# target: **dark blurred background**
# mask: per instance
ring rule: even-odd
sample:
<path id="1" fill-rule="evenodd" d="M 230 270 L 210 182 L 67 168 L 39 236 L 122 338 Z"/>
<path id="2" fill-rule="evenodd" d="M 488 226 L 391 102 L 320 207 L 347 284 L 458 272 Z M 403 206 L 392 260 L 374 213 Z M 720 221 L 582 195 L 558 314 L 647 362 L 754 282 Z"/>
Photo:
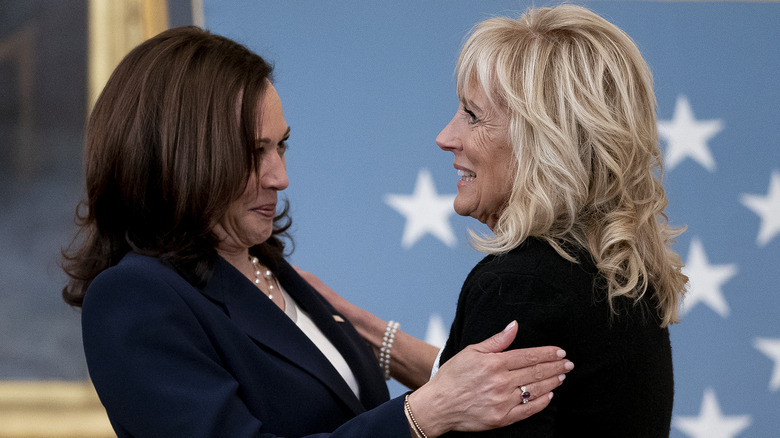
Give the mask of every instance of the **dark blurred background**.
<path id="1" fill-rule="evenodd" d="M 68 246 L 75 233 L 75 212 L 83 192 L 82 149 L 83 134 L 90 103 L 124 53 L 144 39 L 168 27 L 194 23 L 193 17 L 203 16 L 201 2 L 194 0 L 0 0 L 0 437 L 114 437 L 103 410 L 89 382 L 81 344 L 79 310 L 70 308 L 61 298 L 61 291 L 67 280 L 60 267 L 62 249 Z"/>
<path id="2" fill-rule="evenodd" d="M 81 194 L 82 169 L 81 164 L 82 138 L 87 109 L 87 2 L 83 0 L 0 0 L 0 180 L 0 303 L 0 379 L 87 379 L 86 370 L 81 349 L 78 313 L 66 306 L 58 296 L 66 278 L 59 268 L 60 249 L 67 244 L 74 231 L 74 211 Z"/>
<path id="3" fill-rule="evenodd" d="M 67 279 L 60 269 L 60 251 L 70 243 L 75 231 L 75 210 L 83 192 L 82 151 L 83 130 L 88 112 L 88 65 L 90 4 L 122 6 L 130 28 L 139 17 L 132 16 L 149 4 L 149 0 L 94 0 L 0 0 L 0 304 L 0 380 L 45 379 L 86 380 L 87 374 L 81 347 L 78 311 L 70 308 L 60 299 L 60 292 Z M 167 6 L 167 20 L 170 26 L 193 24 L 190 0 L 169 0 Z M 165 1 L 154 1 L 157 7 L 166 7 Z"/>

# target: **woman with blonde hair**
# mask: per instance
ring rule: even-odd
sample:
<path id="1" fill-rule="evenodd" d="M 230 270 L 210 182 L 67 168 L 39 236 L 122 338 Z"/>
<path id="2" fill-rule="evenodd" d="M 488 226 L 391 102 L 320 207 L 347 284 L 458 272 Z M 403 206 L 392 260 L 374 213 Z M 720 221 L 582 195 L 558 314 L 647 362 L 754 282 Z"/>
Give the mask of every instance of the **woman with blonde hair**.
<path id="1" fill-rule="evenodd" d="M 489 227 L 493 235 L 472 235 L 473 247 L 488 255 L 471 271 L 463 286 L 449 338 L 439 360 L 442 365 L 469 344 L 484 340 L 509 321 L 517 320 L 520 331 L 511 348 L 558 344 L 577 365 L 544 412 L 504 428 L 483 432 L 480 436 L 598 436 L 669 436 L 674 386 L 668 324 L 679 322 L 677 309 L 687 283 L 679 256 L 670 249 L 672 239 L 682 231 L 669 226 L 664 210 L 668 203 L 661 183 L 662 165 L 658 144 L 652 74 L 631 38 L 617 27 L 583 7 L 564 5 L 553 8 L 530 9 L 518 19 L 492 18 L 477 24 L 466 42 L 457 63 L 457 90 L 461 103 L 457 113 L 436 139 L 439 147 L 454 154 L 454 165 L 460 177 L 454 207 L 458 214 L 475 218 Z M 327 291 L 325 295 L 352 319 L 366 338 L 374 339 L 382 323 Z M 419 415 L 417 419 L 423 431 L 436 420 Z M 395 349 L 396 361 L 408 356 Z M 532 397 L 530 388 L 521 388 L 525 396 Z"/>

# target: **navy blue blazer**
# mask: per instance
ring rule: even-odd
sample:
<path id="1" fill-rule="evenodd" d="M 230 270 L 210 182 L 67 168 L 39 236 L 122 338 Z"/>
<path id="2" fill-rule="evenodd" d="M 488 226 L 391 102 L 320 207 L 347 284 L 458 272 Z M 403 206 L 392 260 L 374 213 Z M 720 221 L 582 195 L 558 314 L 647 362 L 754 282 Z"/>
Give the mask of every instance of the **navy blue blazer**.
<path id="1" fill-rule="evenodd" d="M 359 400 L 323 354 L 287 316 L 226 260 L 219 258 L 204 288 L 196 288 L 169 266 L 154 258 L 129 253 L 116 265 L 98 275 L 87 290 L 82 311 L 83 342 L 90 376 L 118 437 L 297 437 L 310 436 L 355 437 L 410 437 L 401 397 L 389 401 L 388 390 L 371 348 L 348 322 L 337 322 L 333 317 L 338 313 L 285 262 L 277 278 L 292 298 L 302 307 L 348 362 L 360 386 Z"/>

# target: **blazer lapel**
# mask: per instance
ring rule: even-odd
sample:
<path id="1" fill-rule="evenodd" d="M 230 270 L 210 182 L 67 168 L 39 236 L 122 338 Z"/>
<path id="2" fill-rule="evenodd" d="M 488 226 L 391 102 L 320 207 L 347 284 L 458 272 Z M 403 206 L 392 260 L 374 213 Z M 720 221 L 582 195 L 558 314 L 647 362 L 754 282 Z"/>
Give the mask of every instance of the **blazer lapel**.
<path id="1" fill-rule="evenodd" d="M 280 267 L 279 278 L 288 293 L 309 315 L 315 323 L 342 355 L 352 370 L 361 390 L 360 397 L 365 408 L 370 409 L 388 400 L 389 394 L 384 378 L 378 366 L 377 359 L 367 342 L 363 340 L 351 324 L 341 315 L 315 290 L 284 261 Z M 337 322 L 336 315 L 342 320 Z"/>
<path id="2" fill-rule="evenodd" d="M 224 304 L 230 318 L 256 342 L 274 351 L 286 359 L 292 364 L 314 376 L 334 393 L 355 415 L 365 411 L 364 407 L 328 360 L 301 330 L 291 321 L 289 317 L 264 295 L 234 267 L 220 257 L 215 264 L 213 274 L 202 291 L 205 295 Z M 295 289 L 285 285 L 285 290 Z"/>

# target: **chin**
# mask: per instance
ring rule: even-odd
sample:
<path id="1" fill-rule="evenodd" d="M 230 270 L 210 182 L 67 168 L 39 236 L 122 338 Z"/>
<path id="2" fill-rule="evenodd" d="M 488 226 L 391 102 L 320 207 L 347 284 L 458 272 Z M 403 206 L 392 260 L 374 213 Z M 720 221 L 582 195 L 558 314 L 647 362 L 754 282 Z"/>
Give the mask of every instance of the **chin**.
<path id="1" fill-rule="evenodd" d="M 254 241 L 253 246 L 258 245 L 259 245 L 265 242 L 271 237 L 272 233 L 270 230 L 266 232 L 254 234 L 251 240 L 253 243 Z"/>
<path id="2" fill-rule="evenodd" d="M 473 212 L 474 212 L 473 208 L 469 208 L 469 206 L 465 205 L 458 205 L 460 204 L 456 200 L 453 206 L 454 210 L 459 216 L 468 217 L 470 216 L 473 217 Z"/>
<path id="3" fill-rule="evenodd" d="M 456 213 L 456 214 L 460 215 L 458 216 L 466 217 L 470 216 L 468 212 L 464 211 L 461 209 L 456 208 L 454 209 Z"/>

